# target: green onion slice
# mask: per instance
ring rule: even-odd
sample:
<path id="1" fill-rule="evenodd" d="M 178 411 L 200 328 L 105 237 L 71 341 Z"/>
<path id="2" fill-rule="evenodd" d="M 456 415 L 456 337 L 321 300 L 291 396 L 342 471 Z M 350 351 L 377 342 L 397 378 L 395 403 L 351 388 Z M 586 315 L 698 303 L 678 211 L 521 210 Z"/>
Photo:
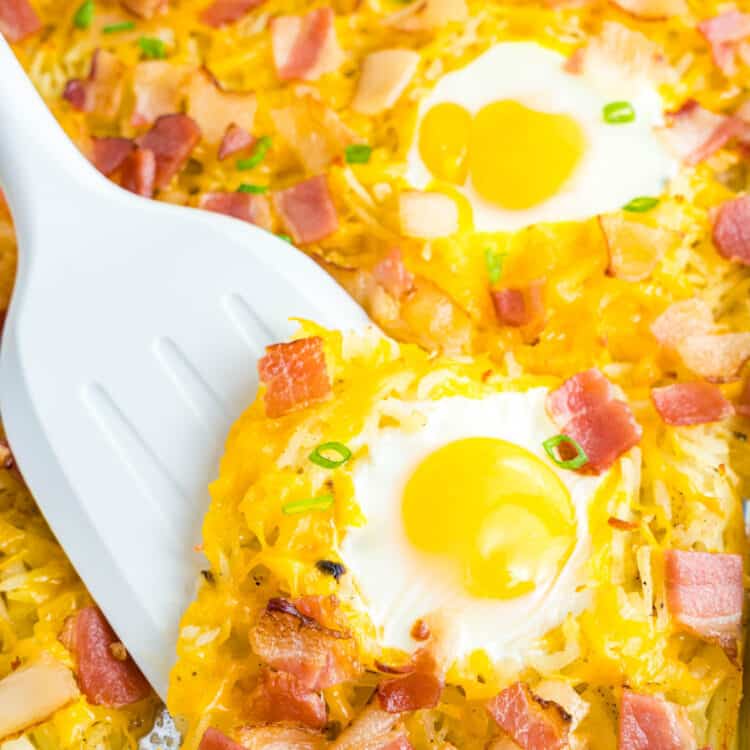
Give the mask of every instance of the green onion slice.
<path id="1" fill-rule="evenodd" d="M 339 442 L 333 441 L 324 443 L 316 447 L 314 451 L 308 456 L 309 460 L 319 466 L 330 469 L 336 468 L 346 463 L 352 457 L 352 452 L 347 446 Z M 333 453 L 338 455 L 338 459 L 332 459 L 324 454 Z"/>
<path id="2" fill-rule="evenodd" d="M 247 183 L 243 183 L 238 187 L 238 192 L 252 194 L 262 194 L 267 192 L 269 188 L 265 185 L 260 185 Z"/>
<path id="3" fill-rule="evenodd" d="M 649 211 L 658 205 L 660 201 L 657 197 L 641 196 L 633 199 L 623 207 L 623 210 L 636 213 L 643 213 Z"/>
<path id="4" fill-rule="evenodd" d="M 610 124 L 623 124 L 633 122 L 636 116 L 633 106 L 628 101 L 616 101 L 606 104 L 603 108 L 603 117 L 604 121 Z"/>
<path id="5" fill-rule="evenodd" d="M 589 460 L 583 448 L 575 439 L 563 434 L 559 434 L 545 440 L 542 444 L 547 454 L 557 466 L 567 469 L 577 469 L 582 467 L 587 464 Z M 576 454 L 573 458 L 566 460 L 560 458 L 556 449 L 564 443 L 569 445 L 576 449 Z"/>
<path id="6" fill-rule="evenodd" d="M 293 243 L 293 240 L 291 236 L 287 234 L 280 233 L 276 235 L 279 239 L 280 239 L 291 244 Z"/>
<path id="7" fill-rule="evenodd" d="M 366 144 L 352 144 L 347 147 L 345 151 L 345 159 L 348 164 L 364 164 L 369 162 L 372 152 L 372 147 Z"/>
<path id="8" fill-rule="evenodd" d="M 270 149 L 272 144 L 272 139 L 268 136 L 263 136 L 256 143 L 252 153 L 248 158 L 237 160 L 236 165 L 237 169 L 242 170 L 249 170 L 254 168 L 262 162 Z"/>
<path id="9" fill-rule="evenodd" d="M 86 29 L 90 27 L 94 17 L 95 9 L 94 0 L 84 0 L 84 2 L 78 7 L 73 20 L 76 27 L 80 29 Z"/>
<path id="10" fill-rule="evenodd" d="M 302 513 L 313 510 L 327 510 L 334 504 L 334 498 L 332 494 L 326 494 L 316 497 L 309 498 L 288 502 L 282 506 L 282 512 L 286 515 L 292 515 Z"/>
<path id="11" fill-rule="evenodd" d="M 162 59 L 166 57 L 166 50 L 164 42 L 161 39 L 153 37 L 140 37 L 138 41 L 139 46 L 144 56 L 149 59 Z"/>
<path id="12" fill-rule="evenodd" d="M 492 247 L 485 247 L 485 262 L 490 283 L 494 284 L 498 282 L 502 274 L 504 262 L 506 254 L 497 252 Z"/>
<path id="13" fill-rule="evenodd" d="M 135 22 L 128 20 L 107 25 L 102 28 L 103 33 L 109 34 L 133 30 L 136 26 Z"/>

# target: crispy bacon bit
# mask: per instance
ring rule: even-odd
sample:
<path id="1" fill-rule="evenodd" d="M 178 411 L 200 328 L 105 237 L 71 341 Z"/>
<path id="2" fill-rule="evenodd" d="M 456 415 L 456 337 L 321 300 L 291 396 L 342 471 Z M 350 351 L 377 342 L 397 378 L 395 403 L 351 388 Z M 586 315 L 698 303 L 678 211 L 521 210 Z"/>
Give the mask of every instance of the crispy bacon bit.
<path id="1" fill-rule="evenodd" d="M 404 9 L 393 14 L 384 20 L 384 24 L 388 25 L 403 31 L 412 32 L 418 32 L 434 30 L 453 22 L 458 23 L 466 22 L 468 15 L 466 0 L 415 0 Z"/>
<path id="2" fill-rule="evenodd" d="M 726 145 L 729 141 L 745 132 L 746 124 L 738 117 L 716 114 L 704 108 L 693 100 L 689 100 L 678 110 L 668 115 L 668 127 L 661 131 L 667 146 L 675 156 L 690 166 L 694 166 L 708 158 Z"/>
<path id="3" fill-rule="evenodd" d="M 271 118 L 275 127 L 305 168 L 310 173 L 319 173 L 326 169 L 334 160 L 340 159 L 347 146 L 355 143 L 359 140 L 357 134 L 344 124 L 335 112 L 312 96 L 300 96 L 287 106 L 271 110 Z"/>
<path id="4" fill-rule="evenodd" d="M 218 150 L 218 157 L 221 162 L 231 156 L 250 148 L 254 144 L 255 139 L 248 131 L 233 122 L 228 127 L 223 137 Z"/>
<path id="5" fill-rule="evenodd" d="M 180 171 L 194 148 L 200 140 L 201 134 L 199 127 L 189 116 L 182 114 L 173 114 L 159 117 L 150 130 L 136 141 L 141 148 L 152 151 L 156 160 L 155 186 L 161 188 L 166 187 L 174 176 Z"/>
<path id="6" fill-rule="evenodd" d="M 625 689 L 622 696 L 620 709 L 618 750 L 693 750 L 696 746 L 693 729 L 687 717 L 685 709 L 654 695 L 644 695 Z"/>
<path id="7" fill-rule="evenodd" d="M 326 704 L 321 693 L 307 689 L 293 674 L 266 669 L 262 674 L 258 685 L 251 695 L 250 700 L 254 717 L 260 721 L 273 722 L 287 721 L 300 723 L 313 729 L 322 729 L 327 719 Z"/>
<path id="8" fill-rule="evenodd" d="M 219 144 L 230 125 L 234 124 L 248 131 L 252 131 L 257 105 L 255 93 L 226 91 L 222 89 L 216 80 L 205 70 L 199 70 L 192 75 L 189 83 L 187 95 L 188 102 L 187 113 L 198 125 L 205 141 L 211 144 Z"/>
<path id="9" fill-rule="evenodd" d="M 91 157 L 96 168 L 106 176 L 110 176 L 118 170 L 135 148 L 134 144 L 130 139 L 112 137 L 98 138 L 94 137 Z"/>
<path id="10" fill-rule="evenodd" d="M 197 750 L 244 750 L 243 746 L 232 740 L 220 731 L 214 728 L 209 727 L 204 733 Z"/>
<path id="11" fill-rule="evenodd" d="M 255 8 L 263 4 L 266 0 L 214 0 L 214 2 L 202 11 L 200 15 L 201 22 L 214 28 L 218 28 L 235 22 Z"/>
<path id="12" fill-rule="evenodd" d="M 639 526 L 639 524 L 635 522 L 625 520 L 610 516 L 608 519 L 608 525 L 618 530 L 625 531 L 631 531 L 637 529 Z"/>
<path id="13" fill-rule="evenodd" d="M 63 98 L 69 102 L 71 106 L 79 111 L 95 114 L 100 117 L 107 119 L 114 118 L 118 113 L 122 99 L 124 79 L 126 68 L 113 53 L 98 48 L 93 54 L 89 74 L 86 79 L 71 79 L 66 85 L 63 92 Z"/>
<path id="14" fill-rule="evenodd" d="M 745 195 L 725 202 L 718 209 L 715 216 L 713 228 L 713 241 L 720 255 L 728 260 L 745 265 L 750 265 L 750 196 Z"/>
<path id="15" fill-rule="evenodd" d="M 608 274 L 629 282 L 635 282 L 647 279 L 651 274 L 665 252 L 675 240 L 675 233 L 663 228 L 650 226 L 620 213 L 599 216 L 599 221 L 605 240 L 609 255 Z"/>
<path id="16" fill-rule="evenodd" d="M 277 344 L 267 347 L 266 354 L 258 363 L 258 367 L 260 379 L 267 387 L 264 397 L 267 415 L 272 418 L 279 417 L 325 399 L 331 394 L 331 387 L 325 361 L 322 339 L 318 337 L 309 337 L 286 343 Z"/>
<path id="17" fill-rule="evenodd" d="M 213 192 L 204 194 L 201 198 L 198 205 L 202 209 L 230 216 L 250 223 L 270 231 L 273 226 L 273 220 L 268 199 L 262 195 L 255 195 L 237 192 Z"/>
<path id="18" fill-rule="evenodd" d="M 119 660 L 113 656 L 110 647 L 119 640 L 98 608 L 90 606 L 79 611 L 75 616 L 74 625 L 70 626 L 68 639 L 77 664 L 77 678 L 81 690 L 92 704 L 118 708 L 140 701 L 151 693 L 150 686 L 132 659 Z"/>
<path id="19" fill-rule="evenodd" d="M 386 745 L 396 733 L 400 733 L 398 715 L 387 712 L 379 708 L 378 701 L 374 701 L 359 714 L 348 728 L 343 731 L 336 741 L 331 744 L 330 750 L 385 750 Z"/>
<path id="20" fill-rule="evenodd" d="M 655 407 L 665 423 L 671 425 L 693 425 L 719 421 L 732 415 L 733 411 L 732 405 L 724 397 L 718 387 L 705 382 L 694 382 L 677 384 L 651 389 L 651 397 Z"/>
<path id="21" fill-rule="evenodd" d="M 651 331 L 662 346 L 669 349 L 676 350 L 680 342 L 690 336 L 710 334 L 714 329 L 714 321 L 710 305 L 702 299 L 696 298 L 692 298 L 671 304 L 651 325 Z"/>
<path id="22" fill-rule="evenodd" d="M 171 114 L 179 111 L 182 97 L 183 87 L 187 74 L 185 66 L 178 66 L 166 61 L 153 60 L 138 63 L 134 68 L 133 77 L 134 107 L 130 122 L 137 127 L 152 123 L 160 116 Z"/>
<path id="23" fill-rule="evenodd" d="M 325 176 L 314 177 L 273 194 L 274 205 L 290 235 L 296 243 L 303 244 L 320 241 L 337 231 L 339 224 L 338 216 L 329 192 Z"/>
<path id="24" fill-rule="evenodd" d="M 156 158 L 152 150 L 140 148 L 136 148 L 124 161 L 121 167 L 120 183 L 123 188 L 143 197 L 152 197 L 155 189 L 156 167 Z"/>
<path id="25" fill-rule="evenodd" d="M 743 565 L 741 556 L 737 554 L 718 554 L 702 552 L 667 550 L 665 554 L 667 602 L 671 616 L 679 627 L 704 639 L 721 645 L 732 659 L 736 657 L 738 640 L 740 636 L 743 602 Z"/>
<path id="26" fill-rule="evenodd" d="M 41 29 L 40 19 L 28 0 L 4 0 L 0 5 L 0 31 L 10 42 L 16 43 L 35 33 Z"/>
<path id="27" fill-rule="evenodd" d="M 378 698 L 381 708 L 390 713 L 398 713 L 426 708 L 434 708 L 438 703 L 442 692 L 443 682 L 434 674 L 419 672 L 413 672 L 402 677 L 382 682 L 378 685 L 377 692 Z"/>
<path id="28" fill-rule="evenodd" d="M 340 630 L 331 629 L 328 622 L 321 623 L 300 612 L 294 604 L 287 602 L 291 609 L 278 608 L 266 610 L 250 633 L 250 643 L 257 655 L 272 668 L 293 674 L 304 688 L 314 691 L 324 689 L 352 679 L 357 675 L 359 667 L 356 657 L 356 645 L 350 635 Z M 287 600 L 275 600 L 283 603 Z"/>
<path id="29" fill-rule="evenodd" d="M 420 60 L 419 54 L 413 50 L 401 49 L 386 49 L 371 53 L 364 58 L 360 77 L 355 95 L 351 105 L 353 110 L 364 115 L 378 115 L 394 106 L 414 76 Z"/>
<path id="30" fill-rule="evenodd" d="M 427 623 L 423 619 L 419 619 L 413 624 L 410 635 L 413 639 L 419 641 L 424 641 L 429 639 L 431 635 L 430 629 Z"/>
<path id="31" fill-rule="evenodd" d="M 722 383 L 736 380 L 744 364 L 750 357 L 750 333 L 732 333 L 688 336 L 677 344 L 677 351 L 683 362 L 691 371 L 712 382 Z"/>
<path id="32" fill-rule="evenodd" d="M 715 64 L 728 76 L 734 75 L 736 68 L 736 55 L 742 42 L 746 41 L 750 34 L 750 15 L 735 10 L 731 10 L 719 15 L 704 20 L 697 25 L 697 29 L 705 38 L 711 47 L 712 56 Z"/>
<path id="33" fill-rule="evenodd" d="M 306 80 L 315 80 L 328 73 L 335 71 L 341 65 L 344 56 L 337 39 L 334 24 L 334 13 L 331 7 L 323 7 L 314 10 L 303 16 L 277 16 L 271 23 L 273 53 L 277 74 L 281 80 L 301 79 Z"/>
<path id="34" fill-rule="evenodd" d="M 169 0 L 120 0 L 121 5 L 135 14 L 145 19 L 149 19 L 160 13 L 165 13 L 168 9 Z"/>
<path id="35" fill-rule="evenodd" d="M 567 380 L 547 397 L 547 408 L 553 420 L 560 428 L 562 433 L 576 440 L 582 447 L 589 460 L 582 470 L 599 473 L 610 467 L 620 456 L 639 442 L 642 434 L 642 429 L 635 419 L 627 403 L 621 400 L 616 389 L 599 370 L 594 368 L 577 374 Z"/>
<path id="36" fill-rule="evenodd" d="M 396 298 L 400 298 L 413 290 L 414 286 L 414 276 L 404 265 L 400 248 L 395 247 L 380 261 L 374 266 L 372 272 L 375 279 L 389 294 Z"/>
<path id="37" fill-rule="evenodd" d="M 399 208 L 402 230 L 405 235 L 412 237 L 426 239 L 434 239 L 454 234 L 459 228 L 458 208 L 454 200 L 448 196 L 441 193 L 431 192 L 405 191 L 399 196 Z"/>
<path id="38" fill-rule="evenodd" d="M 568 725 L 563 712 L 557 704 L 542 701 L 535 696 L 526 684 L 517 682 L 502 691 L 487 703 L 487 710 L 498 725 L 524 750 L 563 750 L 567 749 Z"/>
<path id="39" fill-rule="evenodd" d="M 543 322 L 545 312 L 543 295 L 544 291 L 544 282 L 539 280 L 530 283 L 525 288 L 509 288 L 491 291 L 491 296 L 497 319 L 501 324 L 513 327 L 520 327 Z"/>
<path id="40" fill-rule="evenodd" d="M 687 3 L 683 0 L 611 0 L 614 4 L 622 10 L 638 18 L 648 20 L 658 20 L 665 19 L 681 15 L 688 12 Z"/>

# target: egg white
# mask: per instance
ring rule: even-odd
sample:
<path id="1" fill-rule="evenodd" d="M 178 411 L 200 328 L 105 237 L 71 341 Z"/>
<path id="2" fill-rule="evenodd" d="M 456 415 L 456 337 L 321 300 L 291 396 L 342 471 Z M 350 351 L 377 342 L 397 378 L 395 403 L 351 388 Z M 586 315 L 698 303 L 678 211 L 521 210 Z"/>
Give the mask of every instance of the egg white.
<path id="1" fill-rule="evenodd" d="M 354 465 L 353 476 L 356 499 L 367 520 L 364 526 L 348 530 L 340 550 L 370 619 L 379 631 L 380 646 L 411 651 L 417 646 L 410 633 L 417 619 L 434 619 L 450 624 L 452 657 L 458 660 L 476 650 L 483 650 L 496 662 L 519 664 L 545 633 L 563 622 L 568 613 L 581 611 L 590 599 L 584 585 L 584 566 L 589 557 L 588 508 L 603 476 L 589 476 L 557 468 L 544 453 L 541 442 L 558 432 L 545 411 L 546 389 L 538 388 L 523 392 L 502 392 L 480 400 L 461 397 L 399 404 L 405 412 L 411 411 L 421 419 L 421 428 L 408 432 L 399 427 L 384 427 L 368 440 L 369 455 Z M 405 485 L 420 462 L 432 452 L 450 442 L 471 437 L 499 438 L 528 450 L 553 468 L 569 491 L 576 516 L 577 534 L 575 545 L 560 574 L 549 585 L 517 598 L 509 600 L 474 598 L 465 589 L 454 564 L 416 550 L 407 539 L 402 520 L 402 495 Z"/>
<path id="2" fill-rule="evenodd" d="M 435 105 L 448 102 L 460 105 L 474 115 L 486 105 L 501 100 L 513 100 L 535 111 L 569 115 L 580 124 L 587 140 L 586 152 L 574 172 L 558 193 L 543 203 L 525 210 L 505 210 L 486 201 L 475 191 L 470 178 L 460 189 L 471 204 L 475 231 L 513 231 L 535 223 L 579 220 L 619 209 L 635 197 L 660 195 L 677 171 L 677 164 L 659 142 L 653 129 L 663 125 L 663 102 L 658 92 L 642 80 L 635 88 L 632 81 L 623 81 L 622 86 L 603 93 L 600 81 L 590 81 L 583 75 L 566 73 L 563 67 L 566 57 L 532 42 L 498 43 L 465 67 L 441 78 L 431 92 L 420 101 L 414 140 L 407 157 L 406 181 L 414 188 L 426 189 L 434 179 L 419 154 L 418 139 L 422 118 Z M 602 111 L 606 103 L 628 100 L 635 108 L 636 118 L 632 123 L 612 125 L 603 121 Z"/>

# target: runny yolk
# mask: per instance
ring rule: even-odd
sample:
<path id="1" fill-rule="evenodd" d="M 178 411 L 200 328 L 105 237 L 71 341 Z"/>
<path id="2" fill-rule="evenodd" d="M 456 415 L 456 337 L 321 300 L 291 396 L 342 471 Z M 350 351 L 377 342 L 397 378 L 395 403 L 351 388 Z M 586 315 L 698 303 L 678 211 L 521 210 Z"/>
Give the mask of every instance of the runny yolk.
<path id="1" fill-rule="evenodd" d="M 523 595 L 548 584 L 557 576 L 575 545 L 576 527 L 574 508 L 567 489 L 555 473 L 539 459 L 523 448 L 501 440 L 489 438 L 469 438 L 450 443 L 433 452 L 422 461 L 406 483 L 402 500 L 402 516 L 406 535 L 413 546 L 421 552 L 444 557 L 456 565 L 467 591 L 474 597 L 508 599 Z"/>
<path id="2" fill-rule="evenodd" d="M 556 194 L 570 177 L 581 160 L 586 147 L 585 134 L 578 122 L 569 116 L 533 110 L 513 100 L 502 100 L 487 105 L 474 116 L 457 104 L 449 103 L 438 104 L 427 112 L 422 121 L 419 134 L 419 149 L 423 162 L 437 179 L 463 184 L 468 174 L 478 194 L 490 203 L 507 210 L 524 210 L 544 202 Z"/>

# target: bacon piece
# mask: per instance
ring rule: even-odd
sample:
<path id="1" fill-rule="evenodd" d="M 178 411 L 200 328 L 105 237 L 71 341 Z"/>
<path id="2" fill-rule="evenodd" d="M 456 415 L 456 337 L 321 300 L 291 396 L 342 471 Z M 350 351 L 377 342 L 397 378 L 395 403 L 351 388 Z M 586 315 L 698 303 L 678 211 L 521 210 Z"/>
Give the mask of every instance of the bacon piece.
<path id="1" fill-rule="evenodd" d="M 542 701 L 533 694 L 527 685 L 521 682 L 517 682 L 502 691 L 487 703 L 487 710 L 495 721 L 519 746 L 523 750 L 565 750 L 568 746 L 568 724 L 561 709 L 555 704 Z"/>
<path id="2" fill-rule="evenodd" d="M 655 319 L 651 326 L 651 331 L 662 346 L 671 349 L 676 350 L 679 343 L 689 336 L 710 334 L 714 329 L 714 322 L 710 304 L 698 298 L 689 298 L 672 304 L 659 316 Z"/>
<path id="3" fill-rule="evenodd" d="M 509 288 L 491 291 L 491 296 L 496 315 L 501 324 L 514 327 L 519 327 L 541 322 L 544 318 L 543 281 L 535 281 L 523 288 Z"/>
<path id="4" fill-rule="evenodd" d="M 624 688 L 620 706 L 618 750 L 696 750 L 697 746 L 693 730 L 684 708 L 669 702 L 658 696 L 640 694 Z"/>
<path id="5" fill-rule="evenodd" d="M 235 22 L 241 18 L 253 9 L 263 4 L 266 0 L 215 0 L 201 12 L 200 17 L 201 22 L 214 28 L 218 28 Z"/>
<path id="6" fill-rule="evenodd" d="M 122 165 L 135 148 L 134 142 L 126 138 L 108 137 L 101 138 L 93 137 L 92 161 L 98 170 L 108 177 L 117 171 Z"/>
<path id="7" fill-rule="evenodd" d="M 41 29 L 41 22 L 36 12 L 28 0 L 4 0 L 0 4 L 0 31 L 11 43 L 16 43 L 37 32 Z"/>
<path id="8" fill-rule="evenodd" d="M 74 655 L 77 666 L 76 672 L 80 688 L 90 703 L 115 708 L 119 708 L 140 701 L 151 694 L 151 688 L 133 660 L 128 656 L 125 660 L 116 659 L 111 650 L 113 644 L 119 643 L 119 640 L 99 609 L 94 606 L 90 606 L 78 611 L 72 624 L 68 628 L 66 644 Z"/>
<path id="9" fill-rule="evenodd" d="M 279 722 L 286 721 L 300 723 L 313 729 L 322 729 L 326 723 L 327 715 L 325 700 L 320 692 L 309 690 L 292 673 L 273 671 L 266 669 L 262 674 L 258 685 L 251 695 L 250 699 L 253 716 L 263 722 Z"/>
<path id="10" fill-rule="evenodd" d="M 154 192 L 156 172 L 156 158 L 152 150 L 140 148 L 136 148 L 124 161 L 121 168 L 120 184 L 123 188 L 143 197 L 152 197 Z"/>
<path id="11" fill-rule="evenodd" d="M 725 202 L 719 207 L 714 219 L 713 232 L 713 241 L 720 255 L 728 260 L 745 265 L 750 265 L 750 196 L 745 195 Z"/>
<path id="12" fill-rule="evenodd" d="M 396 247 L 390 250 L 386 256 L 374 266 L 372 272 L 375 279 L 385 290 L 395 298 L 400 298 L 414 289 L 414 276 L 404 265 L 400 248 Z"/>
<path id="13" fill-rule="evenodd" d="M 743 602 L 743 565 L 741 555 L 735 554 L 666 550 L 665 555 L 667 602 L 671 616 L 679 627 L 704 639 L 721 645 L 732 659 L 736 657 L 738 640 L 741 634 L 741 625 Z"/>
<path id="14" fill-rule="evenodd" d="M 390 713 L 398 713 L 426 708 L 433 708 L 438 704 L 442 692 L 443 682 L 433 673 L 416 671 L 404 676 L 382 682 L 378 685 L 377 694 L 381 708 Z"/>
<path id="15" fill-rule="evenodd" d="M 245 150 L 254 144 L 255 139 L 248 131 L 232 122 L 228 127 L 223 137 L 218 150 L 218 157 L 221 162 L 229 157 Z"/>
<path id="16" fill-rule="evenodd" d="M 671 425 L 691 425 L 708 423 L 722 420 L 732 415 L 733 411 L 731 403 L 725 399 L 718 387 L 704 382 L 693 382 L 677 384 L 651 389 L 651 397 L 657 411 L 665 423 Z"/>
<path id="17" fill-rule="evenodd" d="M 408 86 L 416 71 L 420 60 L 419 54 L 413 50 L 401 49 L 386 49 L 370 53 L 364 58 L 356 92 L 351 106 L 354 111 L 364 115 L 377 115 L 393 107 Z"/>
<path id="18" fill-rule="evenodd" d="M 201 133 L 197 124 L 189 116 L 182 114 L 173 114 L 159 117 L 150 130 L 136 141 L 141 148 L 152 151 L 156 160 L 155 186 L 161 188 L 166 187 L 174 176 L 180 171 L 200 139 Z"/>
<path id="19" fill-rule="evenodd" d="M 673 154 L 689 166 L 694 166 L 706 159 L 725 146 L 729 141 L 745 132 L 747 125 L 738 117 L 716 114 L 704 108 L 693 100 L 689 100 L 678 110 L 667 115 L 668 127 L 660 131 Z"/>
<path id="20" fill-rule="evenodd" d="M 383 24 L 408 32 L 418 32 L 435 30 L 449 23 L 462 23 L 468 19 L 468 11 L 466 0 L 415 0 L 404 9 L 393 14 L 384 20 Z"/>
<path id="21" fill-rule="evenodd" d="M 245 750 L 323 750 L 328 746 L 325 737 L 321 732 L 285 724 L 275 725 L 244 727 L 240 731 L 241 746 Z"/>
<path id="22" fill-rule="evenodd" d="M 226 91 L 222 89 L 216 80 L 205 70 L 199 70 L 191 76 L 187 93 L 188 104 L 186 113 L 197 122 L 206 143 L 217 144 L 221 141 L 229 126 L 234 124 L 248 131 L 252 131 L 257 105 L 255 93 Z"/>
<path id="23" fill-rule="evenodd" d="M 441 193 L 431 192 L 405 191 L 399 197 L 399 209 L 402 231 L 407 236 L 424 239 L 434 239 L 454 234 L 458 230 L 459 224 L 458 208 L 454 200 L 448 196 Z"/>
<path id="24" fill-rule="evenodd" d="M 562 433 L 574 439 L 581 445 L 589 460 L 583 470 L 599 473 L 610 467 L 620 456 L 639 442 L 642 434 L 642 428 L 636 421 L 627 403 L 621 400 L 616 389 L 599 370 L 593 368 L 576 374 L 568 379 L 558 388 L 547 395 L 547 409 L 553 420 L 560 428 Z"/>
<path id="25" fill-rule="evenodd" d="M 124 79 L 126 68 L 114 54 L 105 50 L 98 49 L 93 53 L 88 77 L 84 79 L 71 79 L 66 85 L 63 92 L 63 98 L 67 100 L 73 108 L 83 112 L 91 113 L 106 119 L 112 119 L 118 114 L 122 99 Z"/>
<path id="26" fill-rule="evenodd" d="M 233 217 L 256 225 L 270 231 L 274 225 L 269 202 L 266 196 L 249 194 L 238 192 L 213 192 L 204 194 L 199 201 L 199 208 Z"/>
<path id="27" fill-rule="evenodd" d="M 168 9 L 169 0 L 120 0 L 121 5 L 136 15 L 145 19 L 149 19 L 158 14 L 166 12 Z"/>
<path id="28" fill-rule="evenodd" d="M 232 740 L 223 733 L 215 728 L 209 727 L 204 733 L 197 750 L 244 750 L 243 746 Z"/>
<path id="29" fill-rule="evenodd" d="M 677 344 L 677 351 L 686 367 L 693 372 L 710 381 L 720 383 L 736 380 L 744 364 L 750 357 L 750 333 L 731 333 L 688 336 Z"/>
<path id="30" fill-rule="evenodd" d="M 342 64 L 344 56 L 337 39 L 334 24 L 334 13 L 331 7 L 323 7 L 314 10 L 303 16 L 277 16 L 271 23 L 272 46 L 275 65 L 278 77 L 283 80 L 301 79 L 306 80 L 315 80 L 328 73 L 335 71 Z"/>
<path id="31" fill-rule="evenodd" d="M 337 231 L 339 224 L 338 216 L 329 192 L 325 176 L 318 176 L 296 184 L 284 190 L 273 193 L 273 203 L 285 226 L 295 243 L 302 244 L 320 241 Z"/>
<path id="32" fill-rule="evenodd" d="M 735 10 L 731 10 L 704 20 L 697 25 L 697 29 L 705 38 L 711 47 L 712 56 L 715 64 L 728 76 L 734 75 L 736 68 L 736 56 L 741 42 L 745 41 L 750 35 L 750 15 Z"/>
<path id="33" fill-rule="evenodd" d="M 160 116 L 171 114 L 179 111 L 182 97 L 183 86 L 188 72 L 184 66 L 177 66 L 169 62 L 158 60 L 139 62 L 134 69 L 133 76 L 134 108 L 131 118 L 131 123 L 138 127 L 152 123 Z"/>
<path id="34" fill-rule="evenodd" d="M 343 123 L 335 112 L 312 96 L 308 95 L 297 98 L 290 105 L 272 110 L 271 118 L 276 128 L 309 173 L 321 173 L 336 159 L 341 159 L 347 146 L 356 143 L 359 139 L 356 133 Z"/>
<path id="35" fill-rule="evenodd" d="M 638 18 L 648 20 L 658 20 L 665 19 L 681 15 L 688 12 L 688 7 L 685 0 L 611 0 L 614 4 L 622 10 Z"/>
<path id="36" fill-rule="evenodd" d="M 659 227 L 653 227 L 619 213 L 599 216 L 599 223 L 604 235 L 609 255 L 608 274 L 629 282 L 643 281 L 649 277 L 665 252 L 675 240 L 675 233 Z"/>
<path id="37" fill-rule="evenodd" d="M 294 675 L 303 687 L 312 691 L 320 690 L 351 680 L 358 674 L 359 666 L 356 657 L 356 644 L 349 633 L 329 628 L 298 612 L 294 613 L 294 604 L 286 602 L 292 608 L 281 611 L 267 607 L 250 634 L 250 642 L 256 654 L 273 668 Z M 268 366 L 262 359 L 258 369 L 262 370 Z M 291 343 L 310 342 L 309 338 Z M 293 383 L 299 387 L 299 380 Z"/>

